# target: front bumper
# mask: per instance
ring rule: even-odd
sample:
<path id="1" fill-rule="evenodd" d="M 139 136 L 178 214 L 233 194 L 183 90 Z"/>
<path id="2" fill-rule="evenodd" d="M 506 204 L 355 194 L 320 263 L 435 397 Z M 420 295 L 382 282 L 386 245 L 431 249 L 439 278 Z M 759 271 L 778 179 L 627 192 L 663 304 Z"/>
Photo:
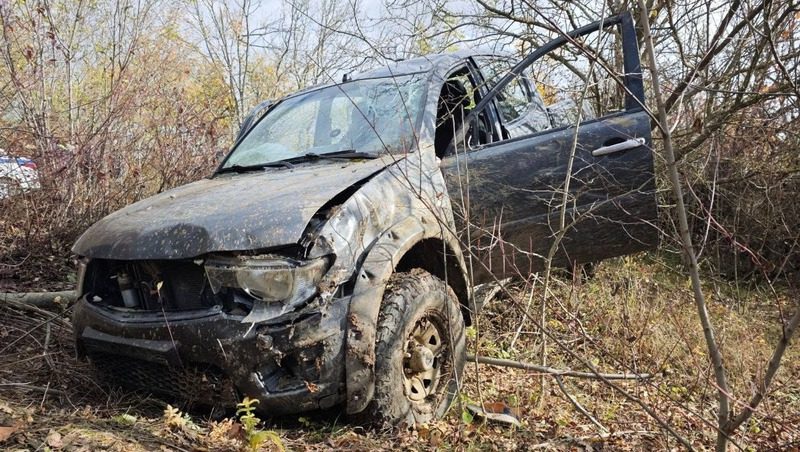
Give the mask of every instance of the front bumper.
<path id="1" fill-rule="evenodd" d="M 73 320 L 79 354 L 88 357 L 109 383 L 139 389 L 204 405 L 220 405 L 231 408 L 246 395 L 259 400 L 258 410 L 271 415 L 291 414 L 327 408 L 344 401 L 344 331 L 348 298 L 334 299 L 322 306 L 313 302 L 306 308 L 274 320 L 258 323 L 242 323 L 242 317 L 229 315 L 217 308 L 167 313 L 113 308 L 92 304 L 81 298 L 76 305 Z"/>

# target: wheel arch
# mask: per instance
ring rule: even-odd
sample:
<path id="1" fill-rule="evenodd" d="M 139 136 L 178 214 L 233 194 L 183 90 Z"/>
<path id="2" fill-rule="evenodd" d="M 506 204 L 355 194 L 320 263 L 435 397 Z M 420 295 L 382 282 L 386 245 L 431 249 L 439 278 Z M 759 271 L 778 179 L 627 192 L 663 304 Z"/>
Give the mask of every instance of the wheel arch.
<path id="1" fill-rule="evenodd" d="M 379 236 L 368 250 L 357 272 L 346 320 L 345 355 L 346 410 L 349 415 L 362 412 L 373 398 L 375 383 L 375 334 L 381 302 L 387 282 L 394 272 L 419 268 L 426 270 L 448 283 L 459 299 L 466 323 L 470 318 L 468 281 L 463 258 L 458 241 L 452 234 L 442 232 L 440 225 L 432 219 L 424 216 L 419 218 L 409 217 L 394 225 Z"/>
<path id="2" fill-rule="evenodd" d="M 466 325 L 471 325 L 471 312 L 469 308 L 469 290 L 467 282 L 466 272 L 453 250 L 445 241 L 438 237 L 429 237 L 421 240 L 414 244 L 402 257 L 393 271 L 398 272 L 410 271 L 415 268 L 420 268 L 439 278 L 452 288 L 459 300 Z"/>

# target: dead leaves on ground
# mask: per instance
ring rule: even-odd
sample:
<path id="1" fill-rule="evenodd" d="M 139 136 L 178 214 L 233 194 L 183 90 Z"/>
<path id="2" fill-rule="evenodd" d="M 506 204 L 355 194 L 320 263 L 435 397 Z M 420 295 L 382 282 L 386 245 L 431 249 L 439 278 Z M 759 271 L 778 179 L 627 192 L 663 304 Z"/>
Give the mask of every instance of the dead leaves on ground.
<path id="1" fill-rule="evenodd" d="M 1 444 L 7 440 L 15 433 L 18 431 L 18 428 L 14 426 L 0 426 L 0 444 Z"/>

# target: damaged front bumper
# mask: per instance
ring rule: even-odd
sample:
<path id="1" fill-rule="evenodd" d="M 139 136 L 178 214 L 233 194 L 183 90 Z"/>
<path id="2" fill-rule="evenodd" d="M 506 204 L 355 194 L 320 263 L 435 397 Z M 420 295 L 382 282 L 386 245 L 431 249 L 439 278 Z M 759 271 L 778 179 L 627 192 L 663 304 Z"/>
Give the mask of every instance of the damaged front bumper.
<path id="1" fill-rule="evenodd" d="M 328 408 L 344 401 L 344 330 L 348 298 L 333 298 L 322 304 L 314 300 L 303 309 L 263 322 L 245 323 L 242 316 L 227 313 L 217 306 L 197 310 L 174 312 L 144 311 L 93 304 L 84 297 L 76 304 L 73 318 L 79 354 L 89 358 L 107 382 L 182 400 L 199 405 L 232 407 L 245 396 L 258 399 L 260 411 L 272 415 L 289 414 Z"/>

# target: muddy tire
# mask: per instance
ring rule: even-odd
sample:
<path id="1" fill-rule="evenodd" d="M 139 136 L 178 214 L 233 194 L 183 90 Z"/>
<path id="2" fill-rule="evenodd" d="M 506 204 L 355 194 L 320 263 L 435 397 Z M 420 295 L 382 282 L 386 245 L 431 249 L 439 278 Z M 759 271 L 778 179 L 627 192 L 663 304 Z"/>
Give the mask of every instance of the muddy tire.
<path id="1" fill-rule="evenodd" d="M 406 424 L 410 426 L 428 422 L 443 415 L 451 403 L 461 381 L 465 359 L 465 346 L 464 323 L 458 300 L 453 290 L 440 279 L 421 269 L 414 269 L 409 272 L 395 273 L 389 281 L 383 298 L 378 321 L 376 339 L 375 390 L 373 399 L 363 414 L 363 419 L 376 426 Z"/>

